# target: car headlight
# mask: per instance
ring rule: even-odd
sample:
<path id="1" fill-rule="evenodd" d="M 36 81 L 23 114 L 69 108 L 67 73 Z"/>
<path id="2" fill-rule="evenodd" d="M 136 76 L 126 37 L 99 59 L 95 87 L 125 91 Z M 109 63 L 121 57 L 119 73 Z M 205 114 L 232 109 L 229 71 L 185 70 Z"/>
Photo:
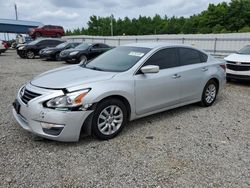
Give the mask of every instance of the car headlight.
<path id="1" fill-rule="evenodd" d="M 44 52 L 47 54 L 48 54 L 54 51 L 50 50 L 49 50 Z"/>
<path id="2" fill-rule="evenodd" d="M 22 46 L 17 49 L 20 50 L 24 49 L 25 46 Z"/>
<path id="3" fill-rule="evenodd" d="M 82 107 L 84 99 L 84 98 L 88 93 L 90 90 L 91 89 L 86 89 L 84 90 L 77 91 L 75 92 L 69 93 L 65 95 L 53 98 L 46 102 L 46 107 L 51 108 L 57 109 L 60 110 L 68 110 L 73 108 Z"/>
<path id="4" fill-rule="evenodd" d="M 78 51 L 73 51 L 75 52 L 70 52 L 72 53 L 68 54 L 72 56 L 78 54 L 80 52 Z"/>

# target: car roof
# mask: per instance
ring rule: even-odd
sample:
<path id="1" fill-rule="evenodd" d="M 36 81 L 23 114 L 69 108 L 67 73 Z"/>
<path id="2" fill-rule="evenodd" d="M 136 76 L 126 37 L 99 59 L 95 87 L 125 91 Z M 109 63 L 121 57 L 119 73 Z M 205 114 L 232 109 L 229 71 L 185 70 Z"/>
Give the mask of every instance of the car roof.
<path id="1" fill-rule="evenodd" d="M 194 47 L 190 45 L 176 44 L 172 43 L 156 42 L 146 42 L 144 43 L 135 43 L 123 45 L 124 46 L 137 47 L 148 48 L 152 49 L 164 47 L 188 47 L 192 48 Z"/>
<path id="2" fill-rule="evenodd" d="M 37 38 L 39 39 L 35 39 L 40 41 L 47 40 L 53 40 L 65 42 L 67 41 L 61 39 L 55 38 Z"/>

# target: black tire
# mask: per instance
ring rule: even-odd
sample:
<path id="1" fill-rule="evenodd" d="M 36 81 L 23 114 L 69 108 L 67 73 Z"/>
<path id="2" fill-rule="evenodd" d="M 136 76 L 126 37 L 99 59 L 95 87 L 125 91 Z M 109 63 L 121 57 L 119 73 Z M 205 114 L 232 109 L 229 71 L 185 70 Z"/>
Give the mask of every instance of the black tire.
<path id="1" fill-rule="evenodd" d="M 59 33 L 57 33 L 56 36 L 57 38 L 61 38 L 61 34 Z"/>
<path id="2" fill-rule="evenodd" d="M 83 61 L 83 63 L 87 62 L 87 56 L 83 54 L 83 55 L 80 56 L 78 60 L 78 64 L 79 63 Z"/>
<path id="3" fill-rule="evenodd" d="M 108 99 L 101 102 L 97 105 L 95 110 L 94 113 L 92 123 L 92 134 L 99 139 L 104 140 L 110 139 L 114 137 L 120 133 L 124 126 L 127 122 L 128 118 L 128 113 L 126 107 L 123 102 L 117 99 L 113 98 L 109 99 Z M 123 118 L 121 124 L 117 130 L 111 134 L 104 134 L 99 130 L 98 125 L 100 118 L 99 118 L 101 114 L 104 110 L 105 109 L 109 108 L 111 106 L 115 106 L 119 108 L 122 112 Z M 115 112 L 113 113 L 114 117 L 115 117 Z M 107 125 L 107 123 L 105 123 L 105 128 Z M 108 121 L 106 118 L 105 122 Z M 110 127 L 113 127 L 110 125 L 109 123 Z M 109 128 L 112 129 L 114 128 Z"/>
<path id="4" fill-rule="evenodd" d="M 200 105 L 204 107 L 208 107 L 212 105 L 215 101 L 217 96 L 218 90 L 218 84 L 213 80 L 209 80 L 204 88 L 202 95 L 202 98 L 200 102 Z M 214 97 L 211 96 L 211 99 L 209 100 L 208 101 L 209 97 L 207 93 L 210 87 L 213 88 L 214 86 L 215 90 L 214 93 Z"/>
<path id="5" fill-rule="evenodd" d="M 27 59 L 34 59 L 35 57 L 35 55 L 33 51 L 29 50 L 30 51 L 27 51 L 25 55 Z"/>
<path id="6" fill-rule="evenodd" d="M 70 64 L 74 63 L 74 61 L 70 60 L 66 60 L 65 63 L 69 63 Z"/>
<path id="7" fill-rule="evenodd" d="M 55 60 L 58 61 L 60 60 L 60 53 L 56 53 L 54 57 Z"/>
<path id="8" fill-rule="evenodd" d="M 227 78 L 229 77 L 226 78 L 227 82 L 231 82 L 232 81 L 231 78 Z"/>

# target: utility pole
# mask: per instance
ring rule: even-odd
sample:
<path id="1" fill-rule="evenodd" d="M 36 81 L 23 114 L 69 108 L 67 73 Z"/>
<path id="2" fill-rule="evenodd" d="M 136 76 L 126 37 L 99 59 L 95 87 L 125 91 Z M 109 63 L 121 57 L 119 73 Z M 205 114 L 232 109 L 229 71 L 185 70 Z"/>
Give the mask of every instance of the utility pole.
<path id="1" fill-rule="evenodd" d="M 110 18 L 111 20 L 110 24 L 111 30 L 111 36 L 113 36 L 113 13 Z"/>
<path id="2" fill-rule="evenodd" d="M 14 4 L 15 12 L 16 20 L 18 20 L 17 10 L 17 6 L 16 3 Z"/>

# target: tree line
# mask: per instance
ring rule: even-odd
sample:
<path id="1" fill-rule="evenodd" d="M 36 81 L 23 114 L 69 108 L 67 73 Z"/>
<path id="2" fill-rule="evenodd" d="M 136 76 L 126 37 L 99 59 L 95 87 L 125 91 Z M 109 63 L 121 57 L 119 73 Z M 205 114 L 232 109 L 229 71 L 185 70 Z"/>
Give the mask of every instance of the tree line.
<path id="1" fill-rule="evenodd" d="M 250 32 L 250 0 L 232 0 L 229 3 L 223 2 L 216 5 L 214 4 L 209 4 L 208 8 L 200 13 L 199 14 L 195 14 L 187 18 L 183 17 L 174 17 L 161 16 L 157 14 L 153 17 L 141 16 L 138 18 L 134 18 L 130 19 L 129 17 L 115 19 L 113 16 L 109 17 L 98 17 L 94 15 L 90 17 L 86 28 L 78 28 L 71 30 L 66 30 L 66 35 L 76 35 L 111 36 L 111 24 L 113 27 L 113 31 L 114 35 L 139 35 L 162 34 L 178 34 L 219 33 L 244 32 Z"/>

